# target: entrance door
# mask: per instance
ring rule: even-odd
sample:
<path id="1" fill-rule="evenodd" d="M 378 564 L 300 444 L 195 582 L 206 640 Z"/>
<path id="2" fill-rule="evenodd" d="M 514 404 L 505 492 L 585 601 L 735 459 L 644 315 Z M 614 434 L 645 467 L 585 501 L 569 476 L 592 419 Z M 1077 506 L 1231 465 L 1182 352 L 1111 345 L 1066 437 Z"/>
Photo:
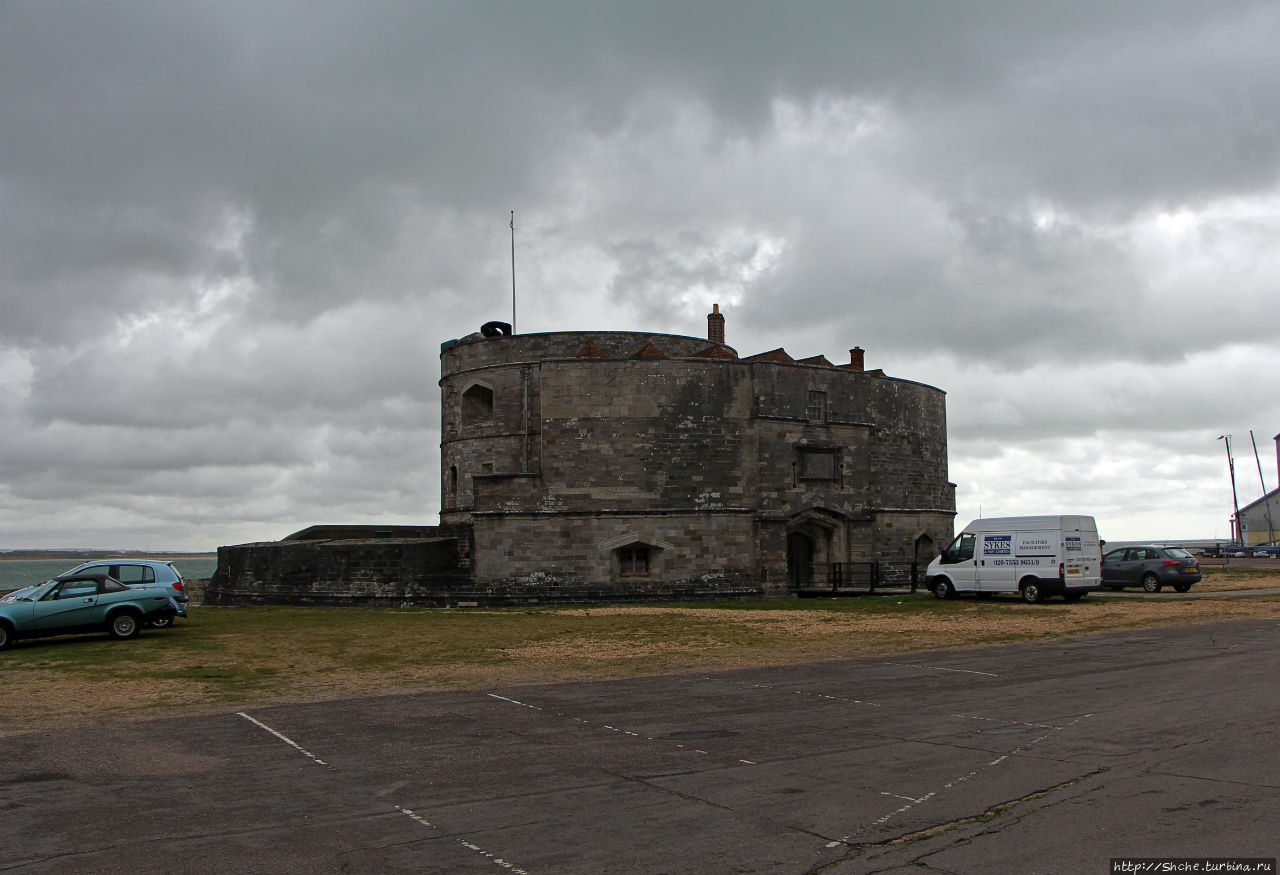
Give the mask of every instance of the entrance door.
<path id="1" fill-rule="evenodd" d="M 787 546 L 788 578 L 791 588 L 799 590 L 813 587 L 813 579 L 815 543 L 812 538 L 801 532 L 792 532 L 788 534 Z"/>

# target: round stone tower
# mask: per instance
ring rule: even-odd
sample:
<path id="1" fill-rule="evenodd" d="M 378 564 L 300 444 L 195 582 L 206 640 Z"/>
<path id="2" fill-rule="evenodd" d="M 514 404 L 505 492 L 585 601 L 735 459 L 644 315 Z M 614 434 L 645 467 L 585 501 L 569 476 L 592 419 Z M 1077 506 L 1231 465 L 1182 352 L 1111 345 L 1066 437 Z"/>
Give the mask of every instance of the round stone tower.
<path id="1" fill-rule="evenodd" d="M 837 366 L 820 356 L 795 360 L 781 349 L 744 358 L 724 343 L 724 318 L 717 307 L 708 317 L 708 338 L 614 331 L 511 335 L 505 325 L 442 344 L 441 523 L 470 526 L 473 533 L 472 573 L 478 588 L 542 585 L 607 595 L 680 592 L 682 587 L 782 596 L 834 580 L 855 564 L 875 562 L 902 568 L 928 560 L 952 535 L 955 486 L 947 481 L 945 395 L 940 389 L 863 369 L 863 350 L 851 349 L 851 363 Z"/>

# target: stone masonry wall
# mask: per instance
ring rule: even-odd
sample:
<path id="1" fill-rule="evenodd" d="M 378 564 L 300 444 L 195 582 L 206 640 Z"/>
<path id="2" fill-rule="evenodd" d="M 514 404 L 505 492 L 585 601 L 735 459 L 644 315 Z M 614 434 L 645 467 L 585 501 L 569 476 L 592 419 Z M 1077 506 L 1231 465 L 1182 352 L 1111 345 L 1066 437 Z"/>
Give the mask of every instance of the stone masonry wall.
<path id="1" fill-rule="evenodd" d="M 437 605 L 470 596 L 473 583 L 459 543 L 469 543 L 469 532 L 450 532 L 453 537 L 401 540 L 397 539 L 269 542 L 219 547 L 217 571 L 205 587 L 204 603 L 212 605 L 256 604 Z"/>

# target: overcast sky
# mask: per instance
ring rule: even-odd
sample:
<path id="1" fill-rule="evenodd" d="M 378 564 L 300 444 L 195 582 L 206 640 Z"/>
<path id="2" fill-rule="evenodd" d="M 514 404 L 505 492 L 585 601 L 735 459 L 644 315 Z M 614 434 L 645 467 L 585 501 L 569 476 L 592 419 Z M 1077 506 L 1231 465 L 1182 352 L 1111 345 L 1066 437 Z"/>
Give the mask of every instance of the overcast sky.
<path id="1" fill-rule="evenodd" d="M 776 348 L 845 363 L 851 346 L 865 347 L 868 367 L 945 389 L 959 527 L 973 517 L 1052 512 L 1093 513 L 1105 539 L 1228 537 L 1232 497 L 1223 434 L 1233 434 L 1241 506 L 1263 494 L 1248 432 L 1255 431 L 1267 487 L 1275 490 L 1280 406 L 1280 3 L 1196 0 L 1008 2 L 494 2 L 0 1 L 0 546 L 195 549 L 277 538 L 314 523 L 438 523 L 439 344 L 511 315 L 510 210 L 516 211 L 517 331 L 634 330 L 705 336 L 707 311 L 720 303 L 728 341 L 743 356 Z"/>

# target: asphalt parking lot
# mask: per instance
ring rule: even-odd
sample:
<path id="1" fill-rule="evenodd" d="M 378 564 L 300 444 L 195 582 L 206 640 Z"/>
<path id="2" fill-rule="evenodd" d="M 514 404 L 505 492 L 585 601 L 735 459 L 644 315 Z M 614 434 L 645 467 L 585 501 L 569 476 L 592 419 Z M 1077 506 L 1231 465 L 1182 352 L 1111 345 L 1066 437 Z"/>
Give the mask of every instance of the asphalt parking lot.
<path id="1" fill-rule="evenodd" d="M 355 699 L 23 734 L 6 738 L 0 766 L 0 870 L 20 872 L 666 872 L 983 872 L 1106 873 L 1111 857 L 1276 857 L 1280 844 L 1279 621 L 1256 620 L 1102 634 L 1061 642 L 1011 645 L 734 672 Z"/>

